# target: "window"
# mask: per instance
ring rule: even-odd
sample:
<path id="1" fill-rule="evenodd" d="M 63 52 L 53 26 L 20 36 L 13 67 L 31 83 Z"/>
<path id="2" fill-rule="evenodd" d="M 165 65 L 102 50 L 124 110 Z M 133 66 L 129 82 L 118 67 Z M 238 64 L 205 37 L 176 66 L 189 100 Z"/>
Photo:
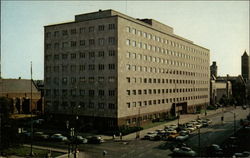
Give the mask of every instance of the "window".
<path id="1" fill-rule="evenodd" d="M 76 47 L 76 41 L 71 41 L 71 47 Z"/>
<path id="2" fill-rule="evenodd" d="M 98 78 L 98 82 L 104 82 L 104 77 L 100 76 Z"/>
<path id="3" fill-rule="evenodd" d="M 46 49 L 51 49 L 51 44 L 46 44 L 45 48 L 46 46 Z"/>
<path id="4" fill-rule="evenodd" d="M 73 86 L 76 82 L 76 78 L 75 77 L 71 77 L 71 83 Z"/>
<path id="5" fill-rule="evenodd" d="M 76 29 L 71 29 L 71 34 L 76 34 Z"/>
<path id="6" fill-rule="evenodd" d="M 98 28 L 99 31 L 104 31 L 104 27 L 105 29 L 104 25 L 99 25 Z"/>
<path id="7" fill-rule="evenodd" d="M 85 65 L 80 65 L 79 68 L 80 71 L 84 71 L 85 69 Z"/>
<path id="8" fill-rule="evenodd" d="M 79 56 L 81 57 L 79 58 L 85 58 L 85 53 L 84 52 L 80 52 Z"/>
<path id="9" fill-rule="evenodd" d="M 115 50 L 109 50 L 109 56 L 115 56 Z"/>
<path id="10" fill-rule="evenodd" d="M 130 45 L 130 40 L 128 38 L 126 41 L 126 45 L 130 46 L 128 45 Z"/>
<path id="11" fill-rule="evenodd" d="M 104 64 L 99 64 L 98 66 L 99 70 L 104 70 Z"/>
<path id="12" fill-rule="evenodd" d="M 59 55 L 57 54 L 54 55 L 54 60 L 59 60 Z"/>
<path id="13" fill-rule="evenodd" d="M 130 108 L 131 107 L 129 102 L 127 103 L 126 103 L 128 108 Z"/>
<path id="14" fill-rule="evenodd" d="M 79 29 L 80 33 L 83 33 L 87 30 L 83 27 L 82 27 Z"/>
<path id="15" fill-rule="evenodd" d="M 80 40 L 80 46 L 85 46 L 85 40 Z"/>
<path id="16" fill-rule="evenodd" d="M 93 77 L 89 77 L 89 82 L 94 82 L 95 80 L 95 78 Z"/>
<path id="17" fill-rule="evenodd" d="M 115 82 L 115 77 L 114 76 L 110 76 L 109 78 L 108 76 L 108 81 L 111 82 Z"/>
<path id="18" fill-rule="evenodd" d="M 109 103 L 108 106 L 109 109 L 115 109 L 115 104 L 111 103 Z"/>
<path id="19" fill-rule="evenodd" d="M 100 45 L 104 45 L 104 38 L 99 38 L 98 41 L 99 46 Z"/>
<path id="20" fill-rule="evenodd" d="M 103 103 L 98 103 L 98 108 L 100 109 L 104 109 L 105 104 Z"/>
<path id="21" fill-rule="evenodd" d="M 59 31 L 55 31 L 54 33 L 54 37 L 58 37 L 59 35 Z"/>
<path id="22" fill-rule="evenodd" d="M 86 81 L 85 77 L 80 77 L 79 80 L 81 82 L 85 82 Z"/>
<path id="23" fill-rule="evenodd" d="M 63 30 L 62 33 L 63 37 L 64 36 L 68 35 L 68 31 L 67 30 Z"/>
<path id="24" fill-rule="evenodd" d="M 76 70 L 76 65 L 71 65 L 70 67 L 71 71 L 75 72 Z"/>
<path id="25" fill-rule="evenodd" d="M 95 95 L 95 91 L 93 90 L 89 90 L 89 96 L 92 97 Z"/>
<path id="26" fill-rule="evenodd" d="M 130 27 L 127 26 L 126 28 L 126 32 L 130 33 Z"/>
<path id="27" fill-rule="evenodd" d="M 62 84 L 65 85 L 67 84 L 67 77 L 63 77 L 62 80 Z"/>
<path id="28" fill-rule="evenodd" d="M 68 95 L 67 93 L 68 93 L 67 89 L 63 89 L 62 92 L 62 96 L 64 96 L 64 97 Z"/>
<path id="29" fill-rule="evenodd" d="M 98 57 L 104 57 L 104 51 L 99 51 L 98 53 Z"/>
<path id="30" fill-rule="evenodd" d="M 79 92 L 80 96 L 84 96 L 85 94 L 85 90 L 80 89 Z"/>
<path id="31" fill-rule="evenodd" d="M 115 68 L 115 64 L 109 64 L 109 70 L 114 70 Z"/>
<path id="32" fill-rule="evenodd" d="M 136 41 L 132 41 L 132 46 L 135 47 L 136 47 Z"/>
<path id="33" fill-rule="evenodd" d="M 127 70 L 131 70 L 131 66 L 128 64 L 127 63 L 126 68 Z"/>
<path id="34" fill-rule="evenodd" d="M 76 54 L 74 53 L 71 54 L 71 59 L 76 59 Z"/>
<path id="35" fill-rule="evenodd" d="M 59 43 L 54 43 L 54 49 L 59 49 Z"/>
<path id="36" fill-rule="evenodd" d="M 113 37 L 109 37 L 108 40 L 109 44 L 111 45 L 115 44 L 115 38 Z"/>
<path id="37" fill-rule="evenodd" d="M 89 52 L 89 58 L 94 58 L 95 56 L 95 52 Z"/>
<path id="38" fill-rule="evenodd" d="M 130 95 L 130 90 L 126 90 L 127 95 Z"/>
<path id="39" fill-rule="evenodd" d="M 109 96 L 115 96 L 115 90 L 109 90 Z"/>
<path id="40" fill-rule="evenodd" d="M 62 48 L 67 48 L 68 46 L 68 42 L 63 42 L 62 44 Z"/>
<path id="41" fill-rule="evenodd" d="M 89 45 L 95 45 L 95 40 L 93 39 L 89 39 Z"/>
<path id="42" fill-rule="evenodd" d="M 95 70 L 95 65 L 94 64 L 90 64 L 89 66 L 89 70 Z"/>
<path id="43" fill-rule="evenodd" d="M 109 24 L 109 30 L 111 30 L 115 29 L 115 24 Z"/>
<path id="44" fill-rule="evenodd" d="M 90 26 L 89 28 L 89 32 L 94 32 L 94 26 Z"/>
<path id="45" fill-rule="evenodd" d="M 99 90 L 98 92 L 98 96 L 104 96 L 105 91 L 103 90 Z"/>
<path id="46" fill-rule="evenodd" d="M 68 55 L 69 54 L 62 54 L 62 59 L 67 59 Z"/>

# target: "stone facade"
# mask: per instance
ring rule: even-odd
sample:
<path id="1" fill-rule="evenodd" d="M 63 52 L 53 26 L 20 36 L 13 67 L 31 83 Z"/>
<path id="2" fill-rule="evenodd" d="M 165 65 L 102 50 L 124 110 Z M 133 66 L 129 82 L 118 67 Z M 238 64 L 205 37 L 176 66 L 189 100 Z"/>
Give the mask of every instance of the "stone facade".
<path id="1" fill-rule="evenodd" d="M 45 77 L 45 100 L 47 112 L 58 114 L 78 115 L 84 117 L 96 117 L 108 120 L 102 126 L 114 127 L 125 125 L 133 126 L 139 123 L 147 122 L 157 118 L 166 118 L 172 113 L 174 116 L 178 110 L 182 113 L 195 112 L 196 107 L 205 106 L 209 104 L 209 79 L 210 75 L 209 64 L 210 53 L 208 49 L 197 45 L 190 41 L 174 34 L 172 28 L 157 21 L 150 19 L 135 19 L 120 13 L 113 10 L 101 11 L 85 14 L 75 16 L 75 21 L 67 23 L 51 25 L 45 26 L 45 58 L 44 63 Z"/>

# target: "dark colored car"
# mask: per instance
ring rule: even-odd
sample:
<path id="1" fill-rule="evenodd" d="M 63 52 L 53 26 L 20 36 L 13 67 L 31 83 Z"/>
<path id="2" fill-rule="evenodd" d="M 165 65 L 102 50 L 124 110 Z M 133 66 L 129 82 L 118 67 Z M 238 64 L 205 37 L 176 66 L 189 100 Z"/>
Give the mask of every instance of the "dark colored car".
<path id="1" fill-rule="evenodd" d="M 223 154 L 223 150 L 220 146 L 216 144 L 213 144 L 207 148 L 207 154 L 210 156 L 222 156 Z"/>
<path id="2" fill-rule="evenodd" d="M 100 144 L 104 142 L 104 141 L 101 136 L 94 136 L 87 138 L 89 143 L 98 144 Z"/>

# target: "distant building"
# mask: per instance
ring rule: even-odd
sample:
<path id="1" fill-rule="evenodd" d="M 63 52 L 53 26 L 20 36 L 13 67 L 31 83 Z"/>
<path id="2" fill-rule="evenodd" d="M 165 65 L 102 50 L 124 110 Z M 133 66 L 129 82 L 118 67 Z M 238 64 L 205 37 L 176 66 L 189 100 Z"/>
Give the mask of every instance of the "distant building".
<path id="1" fill-rule="evenodd" d="M 245 51 L 241 58 L 241 74 L 245 81 L 249 80 L 250 78 L 250 60 L 248 55 L 246 51 Z"/>
<path id="2" fill-rule="evenodd" d="M 232 85 L 232 95 L 235 101 L 234 104 L 238 105 L 242 105 L 245 104 L 247 96 L 246 86 L 246 82 L 245 81 L 241 75 L 237 76 L 232 76 L 226 75 L 228 76 L 218 76 L 217 79 L 218 82 L 226 82 L 230 81 Z"/>
<path id="3" fill-rule="evenodd" d="M 209 81 L 210 73 L 209 66 L 210 54 L 209 50 L 177 35 L 173 33 L 173 28 L 152 19 L 136 19 L 113 10 L 101 10 L 98 12 L 76 15 L 74 21 L 65 23 L 50 25 L 44 27 L 45 42 L 44 63 L 44 81 L 46 112 L 50 113 L 62 118 L 67 118 L 66 115 L 78 115 L 80 120 L 85 125 L 89 124 L 97 126 L 101 128 L 112 128 L 125 125 L 132 126 L 149 122 L 155 119 L 166 118 L 177 113 L 190 113 L 209 105 Z"/>
<path id="4" fill-rule="evenodd" d="M 210 75 L 212 75 L 216 77 L 217 77 L 217 69 L 218 69 L 215 61 L 213 61 L 213 63 L 210 67 Z"/>
<path id="5" fill-rule="evenodd" d="M 41 113 L 44 111 L 41 93 L 37 88 L 33 81 L 31 84 L 31 80 L 18 78 L 20 79 L 0 79 L 0 97 L 6 97 L 12 99 L 12 103 L 11 112 L 14 113 L 20 113 L 18 114 L 25 113 L 30 113 L 32 109 L 34 113 L 35 112 L 39 112 L 38 111 Z M 31 92 L 31 85 L 32 87 L 32 106 L 30 106 Z"/>

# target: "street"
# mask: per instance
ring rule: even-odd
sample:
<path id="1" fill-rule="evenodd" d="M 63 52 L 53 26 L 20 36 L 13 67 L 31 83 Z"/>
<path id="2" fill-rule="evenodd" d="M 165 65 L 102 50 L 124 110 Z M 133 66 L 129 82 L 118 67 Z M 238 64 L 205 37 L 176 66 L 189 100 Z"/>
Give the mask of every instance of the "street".
<path id="1" fill-rule="evenodd" d="M 104 157 L 114 158 L 118 158 L 149 157 L 164 158 L 171 155 L 172 152 L 168 148 L 175 142 L 165 141 L 160 141 L 138 140 L 128 140 L 130 141 L 120 142 L 109 141 L 99 145 L 88 144 L 80 145 L 79 149 L 83 152 L 86 157 L 91 158 L 96 158 L 103 157 L 102 153 L 104 150 L 107 151 L 107 155 Z M 221 119 L 222 113 L 215 114 L 207 117 L 213 121 L 212 125 L 211 125 L 206 128 L 201 128 L 200 133 L 201 133 L 200 137 L 200 141 L 203 148 L 211 144 L 219 144 L 223 142 L 226 138 L 233 134 L 234 130 L 234 116 L 233 112 L 237 113 L 236 114 L 236 123 L 238 129 L 240 127 L 239 120 L 246 117 L 248 113 L 248 110 L 244 110 L 239 107 L 237 109 L 233 109 L 232 111 L 224 113 L 224 122 L 222 125 Z M 192 133 L 191 137 L 185 142 L 189 146 L 193 148 L 198 152 L 198 129 Z M 222 110 L 221 108 L 217 110 Z"/>

